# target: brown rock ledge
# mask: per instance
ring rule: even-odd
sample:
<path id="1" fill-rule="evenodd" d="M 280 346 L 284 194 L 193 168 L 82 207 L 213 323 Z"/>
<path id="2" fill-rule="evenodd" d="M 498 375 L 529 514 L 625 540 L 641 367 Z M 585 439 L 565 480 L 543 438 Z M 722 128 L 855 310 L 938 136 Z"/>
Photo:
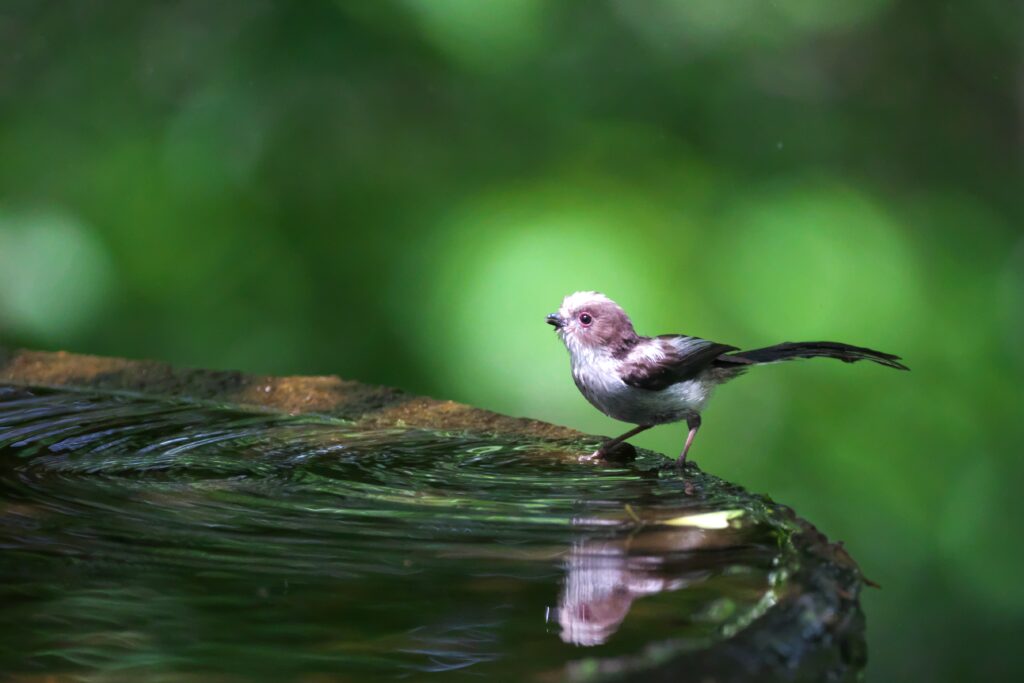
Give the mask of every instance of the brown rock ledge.
<path id="1" fill-rule="evenodd" d="M 442 430 L 462 430 L 492 433 L 512 433 L 554 440 L 579 439 L 584 435 L 573 430 L 536 420 L 508 416 L 454 402 L 413 395 L 394 388 L 370 385 L 333 376 L 303 376 L 281 377 L 247 374 L 236 371 L 217 371 L 181 368 L 155 361 L 121 359 L 71 353 L 5 349 L 0 346 L 0 383 L 30 386 L 90 389 L 210 401 L 298 414 L 317 413 L 345 419 L 366 427 L 406 426 Z"/>

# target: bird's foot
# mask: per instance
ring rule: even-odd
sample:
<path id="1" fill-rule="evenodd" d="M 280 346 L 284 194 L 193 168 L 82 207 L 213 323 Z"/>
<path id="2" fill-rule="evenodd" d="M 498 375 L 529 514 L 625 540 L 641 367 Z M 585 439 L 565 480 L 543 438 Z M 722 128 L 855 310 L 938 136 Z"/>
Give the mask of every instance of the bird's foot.
<path id="1" fill-rule="evenodd" d="M 603 445 L 591 454 L 580 456 L 577 460 L 582 463 L 607 462 L 620 463 L 630 462 L 636 459 L 636 449 L 630 444 L 624 442 L 621 442 L 610 445 L 612 446 Z"/>

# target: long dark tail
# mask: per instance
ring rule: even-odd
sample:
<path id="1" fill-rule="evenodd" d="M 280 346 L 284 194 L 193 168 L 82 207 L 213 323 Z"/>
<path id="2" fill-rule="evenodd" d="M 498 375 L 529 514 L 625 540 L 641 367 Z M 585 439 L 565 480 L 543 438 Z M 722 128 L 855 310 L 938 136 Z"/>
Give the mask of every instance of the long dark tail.
<path id="1" fill-rule="evenodd" d="M 788 342 L 749 351 L 742 351 L 720 356 L 721 361 L 735 358 L 739 364 L 755 363 L 770 363 L 801 358 L 823 357 L 834 358 L 850 363 L 862 360 L 869 360 L 885 366 L 901 370 L 908 370 L 910 368 L 899 362 L 901 357 L 870 349 L 841 343 L 820 341 L 816 342 Z"/>

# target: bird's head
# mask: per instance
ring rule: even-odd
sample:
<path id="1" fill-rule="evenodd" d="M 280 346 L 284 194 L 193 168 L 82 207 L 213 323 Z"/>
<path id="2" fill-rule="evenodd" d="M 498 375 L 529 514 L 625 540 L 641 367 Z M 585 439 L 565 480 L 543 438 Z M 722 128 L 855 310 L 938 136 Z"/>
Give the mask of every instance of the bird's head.
<path id="1" fill-rule="evenodd" d="M 637 337 L 630 319 L 619 305 L 604 295 L 593 291 L 583 291 L 571 294 L 564 299 L 558 312 L 547 315 L 547 323 L 553 325 L 572 355 L 581 352 L 593 353 L 603 351 L 614 353 L 622 348 L 626 350 L 636 342 Z"/>

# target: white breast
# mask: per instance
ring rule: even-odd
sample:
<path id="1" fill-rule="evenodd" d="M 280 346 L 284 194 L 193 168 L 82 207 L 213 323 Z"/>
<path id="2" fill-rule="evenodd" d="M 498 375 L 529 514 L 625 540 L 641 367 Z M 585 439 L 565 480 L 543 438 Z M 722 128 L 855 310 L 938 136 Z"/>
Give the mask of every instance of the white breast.
<path id="1" fill-rule="evenodd" d="M 607 354 L 585 348 L 571 349 L 573 378 L 579 389 L 591 404 L 610 417 L 634 424 L 659 424 L 678 421 L 700 411 L 710 394 L 711 385 L 700 378 L 679 383 L 656 392 L 629 386 L 619 378 L 620 361 Z M 661 353 L 655 348 L 646 348 L 641 352 L 647 355 Z"/>

